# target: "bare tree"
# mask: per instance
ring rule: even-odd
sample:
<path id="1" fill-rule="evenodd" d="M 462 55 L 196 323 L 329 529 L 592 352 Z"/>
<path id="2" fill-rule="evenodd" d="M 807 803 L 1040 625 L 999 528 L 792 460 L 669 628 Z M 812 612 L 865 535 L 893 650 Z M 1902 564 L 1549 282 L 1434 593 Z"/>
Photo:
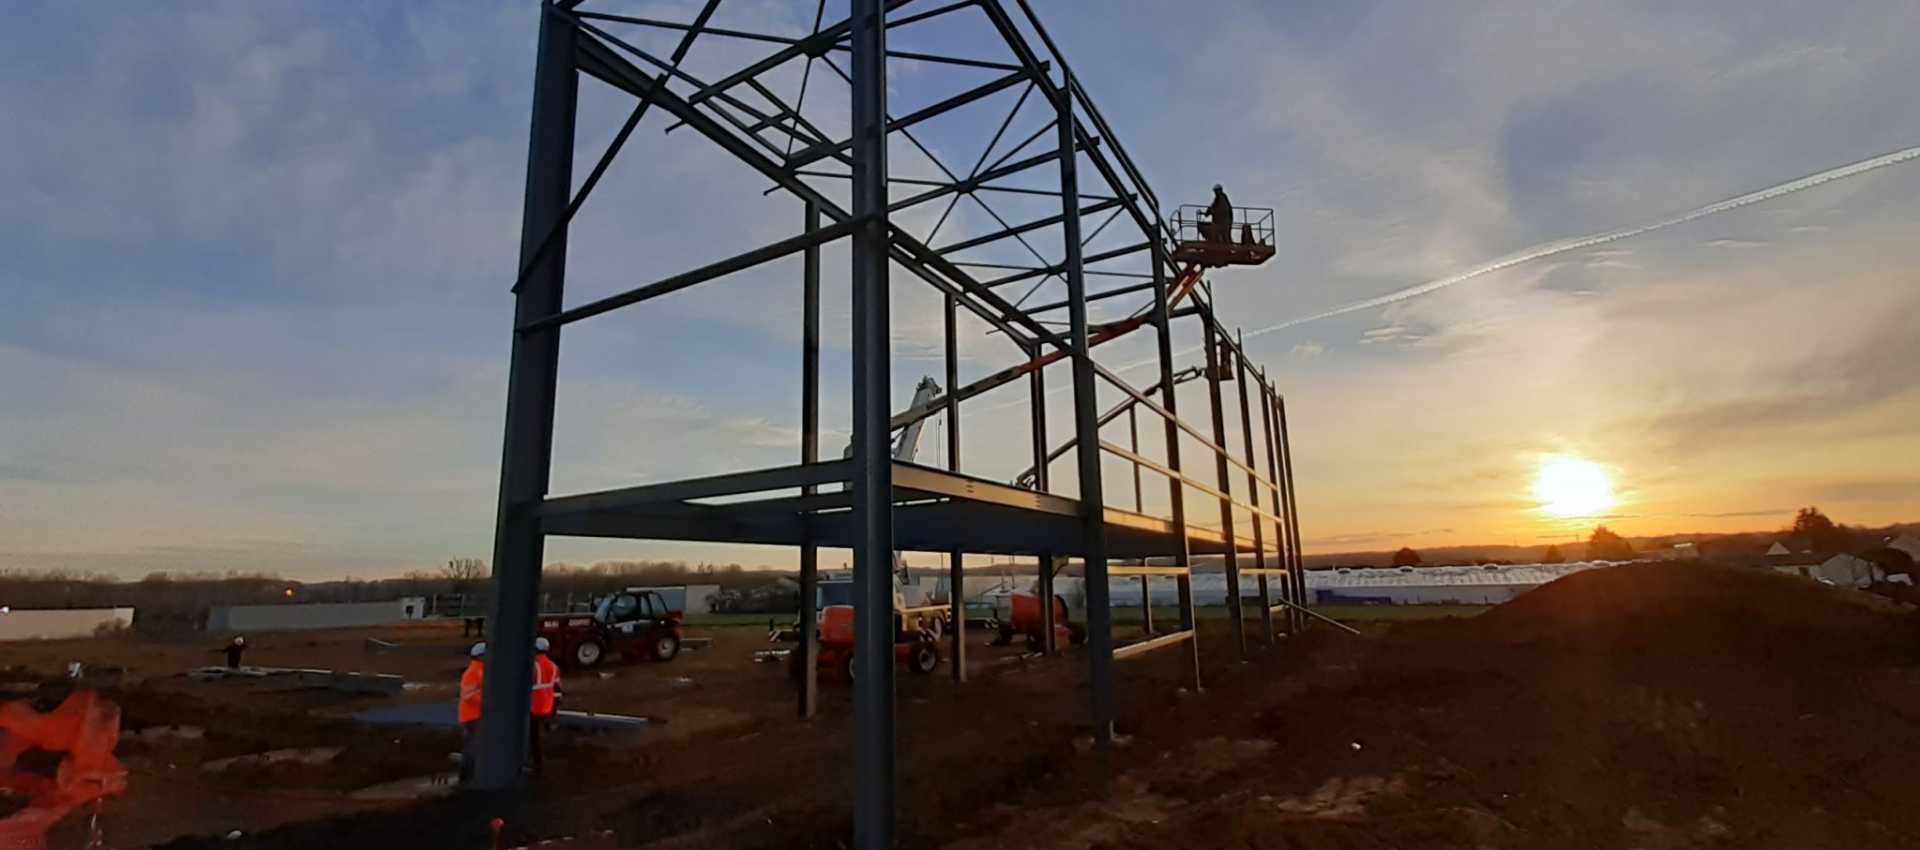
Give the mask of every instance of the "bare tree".
<path id="1" fill-rule="evenodd" d="M 440 573 L 441 577 L 450 584 L 453 592 L 461 594 L 469 593 L 475 585 L 490 578 L 490 571 L 485 561 L 478 559 L 464 558 L 449 560 Z"/>

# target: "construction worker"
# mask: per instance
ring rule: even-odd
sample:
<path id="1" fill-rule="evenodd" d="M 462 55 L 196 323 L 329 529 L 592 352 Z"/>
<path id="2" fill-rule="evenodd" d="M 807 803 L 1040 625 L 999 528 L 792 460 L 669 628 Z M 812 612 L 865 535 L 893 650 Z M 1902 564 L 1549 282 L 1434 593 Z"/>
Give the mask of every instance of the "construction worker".
<path id="1" fill-rule="evenodd" d="M 550 641 L 544 637 L 537 637 L 534 646 L 536 651 L 530 710 L 530 722 L 529 745 L 534 773 L 542 772 L 544 765 L 544 755 L 542 746 L 543 734 L 551 723 L 561 696 L 560 668 L 550 656 Z"/>
<path id="2" fill-rule="evenodd" d="M 487 646 L 483 641 L 474 643 L 470 649 L 470 662 L 461 676 L 458 704 L 458 718 L 462 732 L 462 754 L 460 762 L 460 779 L 463 784 L 472 779 L 473 750 L 478 724 L 481 717 L 482 695 L 485 672 L 484 660 Z"/>
<path id="3" fill-rule="evenodd" d="M 227 669 L 236 671 L 241 665 L 242 657 L 246 648 L 246 641 L 244 636 L 235 636 L 224 649 Z"/>
<path id="4" fill-rule="evenodd" d="M 1233 208 L 1221 184 L 1214 184 L 1213 189 L 1214 197 L 1208 209 L 1208 221 L 1202 232 L 1203 238 L 1214 242 L 1231 243 L 1233 232 Z"/>

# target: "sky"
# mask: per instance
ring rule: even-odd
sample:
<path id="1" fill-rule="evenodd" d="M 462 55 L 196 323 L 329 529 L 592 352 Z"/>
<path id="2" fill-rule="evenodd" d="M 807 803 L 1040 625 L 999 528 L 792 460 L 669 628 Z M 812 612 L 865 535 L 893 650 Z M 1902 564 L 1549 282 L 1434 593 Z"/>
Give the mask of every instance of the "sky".
<path id="1" fill-rule="evenodd" d="M 1199 2 L 1173 22 L 1164 3 L 1043 0 L 1034 6 L 1165 205 L 1202 202 L 1217 181 L 1241 204 L 1275 208 L 1277 259 L 1212 275 L 1218 308 L 1287 396 L 1301 526 L 1308 552 L 1480 543 L 1539 545 L 1579 538 L 1597 521 L 1631 535 L 1780 528 L 1805 503 L 1855 525 L 1920 519 L 1920 162 L 1903 161 L 1682 221 L 1689 211 L 1920 145 L 1910 81 L 1920 78 L 1920 6 L 1909 3 L 1480 4 Z M 17 3 L 0 35 L 0 186 L 0 569 L 267 571 L 302 579 L 389 575 L 491 552 L 537 11 L 532 2 Z M 567 493 L 797 461 L 799 271 L 785 262 L 569 328 L 564 344 L 553 492 Z M 801 208 L 692 133 L 650 114 L 595 194 L 570 238 L 569 304 L 653 280 L 798 232 Z M 1027 465 L 1024 390 L 1017 387 L 969 403 L 962 420 L 964 470 L 1006 481 Z M 941 366 L 938 297 L 896 269 L 892 342 L 896 407 Z M 1530 483 L 1543 461 L 1567 454 L 1593 461 L 1610 476 L 1618 503 L 1602 515 L 1560 518 L 1541 513 Z M 847 437 L 846 261 L 827 252 L 823 452 L 837 453 Z M 794 556 L 781 548 L 554 539 L 552 561 L 657 558 L 784 565 Z M 963 168 L 977 157 L 1018 89 L 992 109 L 928 123 L 923 142 Z M 795 36 L 812 27 L 813 3 L 726 0 L 714 23 Z M 583 83 L 576 172 L 583 174 L 631 106 L 622 95 Z M 954 91 L 941 70 L 901 61 L 889 88 L 896 112 Z M 926 25 L 894 46 L 991 53 L 979 24 Z M 1016 362 L 1008 346 L 971 321 L 962 336 L 963 379 Z M 687 70 L 713 77 L 772 48 L 713 39 L 695 45 Z M 816 64 L 809 107 L 831 131 L 844 127 L 845 86 Z M 686 21 L 697 5 L 665 0 L 599 5 Z M 967 203 L 942 232 L 980 232 L 992 219 Z M 1139 362 L 1149 341 L 1133 338 L 1101 353 L 1108 364 Z M 1065 395 L 1049 405 L 1052 434 L 1071 433 Z M 1109 499 L 1130 501 L 1130 480 L 1109 462 Z M 1048 213 L 1015 197 L 995 206 L 1016 220 Z M 799 84 L 797 62 L 768 78 L 783 93 Z M 896 144 L 895 175 L 929 165 Z M 634 43 L 665 53 L 675 37 L 635 32 Z M 938 422 L 920 459 L 943 463 Z M 938 208 L 905 216 L 923 232 Z"/>

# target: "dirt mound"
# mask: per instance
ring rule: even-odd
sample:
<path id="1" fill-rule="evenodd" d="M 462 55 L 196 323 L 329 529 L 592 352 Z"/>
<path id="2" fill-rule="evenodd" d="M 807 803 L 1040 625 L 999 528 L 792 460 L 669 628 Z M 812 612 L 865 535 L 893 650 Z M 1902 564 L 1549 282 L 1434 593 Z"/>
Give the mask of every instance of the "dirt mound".
<path id="1" fill-rule="evenodd" d="M 1583 651 L 1631 657 L 1649 653 L 1734 660 L 1757 658 L 1850 659 L 1886 660 L 1911 655 L 1920 638 L 1920 619 L 1879 598 L 1811 583 L 1804 579 L 1735 568 L 1664 564 L 1621 566 L 1582 572 L 1559 579 L 1475 618 L 1459 636 L 1512 648 L 1530 646 L 1553 651 Z"/>

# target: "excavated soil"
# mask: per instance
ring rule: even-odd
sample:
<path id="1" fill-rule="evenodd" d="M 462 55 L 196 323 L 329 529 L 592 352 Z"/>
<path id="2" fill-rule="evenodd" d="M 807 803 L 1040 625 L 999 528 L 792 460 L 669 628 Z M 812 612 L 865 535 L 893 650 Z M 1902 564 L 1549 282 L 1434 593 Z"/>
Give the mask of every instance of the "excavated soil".
<path id="1" fill-rule="evenodd" d="M 1106 763 L 1085 750 L 1083 655 L 1022 661 L 1014 651 L 980 650 L 962 688 L 942 676 L 899 679 L 900 845 L 914 849 L 1238 847 L 1313 850 L 1392 848 L 1883 848 L 1920 846 L 1920 808 L 1907 803 L 1920 732 L 1920 621 L 1895 605 L 1786 577 L 1697 567 L 1632 566 L 1575 574 L 1474 619 L 1394 624 L 1356 637 L 1323 627 L 1236 664 L 1222 630 L 1203 631 L 1204 692 L 1190 692 L 1184 652 L 1170 649 L 1121 666 L 1123 743 Z M 509 843 L 611 830 L 619 847 L 837 848 L 849 845 L 850 725 L 846 691 L 828 689 L 818 720 L 796 724 L 781 667 L 745 661 L 760 639 L 748 629 L 714 629 L 715 648 L 673 663 L 620 669 L 612 678 L 580 677 L 576 706 L 650 714 L 664 723 L 638 735 L 561 739 L 545 778 L 518 800 L 463 796 L 420 803 L 349 803 L 340 788 L 444 768 L 449 732 L 369 733 L 338 719 L 351 705 L 290 706 L 290 698 L 151 679 L 119 692 L 134 724 L 207 723 L 206 741 L 138 745 L 135 790 L 102 813 L 115 847 L 159 842 L 173 848 L 487 847 L 489 819 L 503 818 Z M 336 761 L 205 777 L 185 762 L 293 746 L 346 746 Z M 224 838 L 239 800 L 276 813 Z M 445 673 L 457 659 L 381 661 Z M 184 797 L 163 827 L 142 823 Z M 171 757 L 174 771 L 142 774 Z"/>

